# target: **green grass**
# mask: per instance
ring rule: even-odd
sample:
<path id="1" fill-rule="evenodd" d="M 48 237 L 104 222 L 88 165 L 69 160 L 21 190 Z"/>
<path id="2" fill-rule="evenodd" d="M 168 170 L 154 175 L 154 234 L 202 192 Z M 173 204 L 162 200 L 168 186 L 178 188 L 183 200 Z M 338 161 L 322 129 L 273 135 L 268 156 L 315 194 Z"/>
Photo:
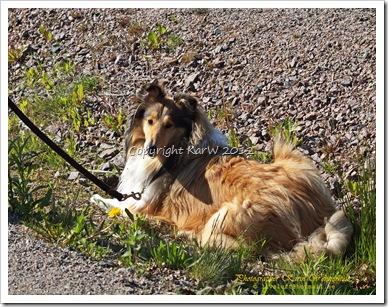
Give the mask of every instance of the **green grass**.
<path id="1" fill-rule="evenodd" d="M 192 259 L 185 249 L 185 244 L 181 242 L 172 241 L 168 241 L 164 242 L 160 240 L 158 246 L 151 247 L 151 255 L 156 264 L 160 267 L 166 267 L 174 269 L 179 269 L 186 268 L 189 263 L 190 263 Z"/>
<path id="2" fill-rule="evenodd" d="M 234 251 L 226 250 L 219 247 L 214 247 L 206 246 L 201 248 L 195 244 L 193 256 L 194 261 L 188 266 L 190 276 L 199 282 L 200 287 L 223 284 L 235 278 L 235 275 L 246 270 L 247 264 L 246 260 L 250 257 L 250 253 L 246 248 L 241 247 Z"/>

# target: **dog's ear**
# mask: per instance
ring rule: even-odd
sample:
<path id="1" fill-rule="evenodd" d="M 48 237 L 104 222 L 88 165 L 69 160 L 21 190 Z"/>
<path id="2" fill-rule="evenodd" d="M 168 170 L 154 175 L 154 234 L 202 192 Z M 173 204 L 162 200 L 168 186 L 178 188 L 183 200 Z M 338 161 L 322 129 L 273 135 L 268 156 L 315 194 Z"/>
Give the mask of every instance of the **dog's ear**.
<path id="1" fill-rule="evenodd" d="M 198 103 L 197 99 L 193 96 L 186 94 L 180 94 L 175 97 L 174 98 L 176 105 L 181 108 L 187 108 L 188 110 L 195 111 L 197 108 Z"/>
<path id="2" fill-rule="evenodd" d="M 139 121 L 139 120 L 143 119 L 146 108 L 146 107 L 145 103 L 141 103 L 137 108 L 132 118 L 128 121 L 128 125 L 127 129 L 125 133 L 125 138 L 127 141 L 129 137 L 127 137 L 127 135 L 131 135 L 131 132 L 136 125 Z"/>
<path id="3" fill-rule="evenodd" d="M 163 86 L 164 82 L 155 82 L 153 83 L 149 83 L 143 86 L 143 90 L 147 92 L 148 93 L 148 97 L 151 97 L 155 99 L 159 99 L 165 97 L 166 95 L 166 93 Z"/>
<path id="4" fill-rule="evenodd" d="M 143 118 L 146 108 L 145 109 L 145 104 L 143 103 L 141 104 L 140 104 L 136 110 L 135 114 L 133 118 L 134 119 L 138 119 Z"/>
<path id="5" fill-rule="evenodd" d="M 128 158 L 128 151 L 130 147 L 135 146 L 144 139 L 144 134 L 142 128 L 141 122 L 144 116 L 144 114 L 146 110 L 146 104 L 147 103 L 143 102 L 137 108 L 133 116 L 128 122 L 127 128 L 124 135 L 125 143 L 126 161 Z"/>

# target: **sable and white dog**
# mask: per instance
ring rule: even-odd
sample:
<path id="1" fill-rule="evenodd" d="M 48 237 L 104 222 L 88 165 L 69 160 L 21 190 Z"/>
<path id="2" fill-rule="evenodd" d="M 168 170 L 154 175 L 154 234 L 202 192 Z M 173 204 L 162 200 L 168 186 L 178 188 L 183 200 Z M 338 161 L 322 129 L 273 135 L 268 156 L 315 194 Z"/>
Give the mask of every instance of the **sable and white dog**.
<path id="1" fill-rule="evenodd" d="M 121 202 L 115 199 L 104 199 L 98 195 L 92 196 L 92 202 L 107 210 L 116 207 L 124 212 L 126 208 L 134 214 L 144 213 L 175 225 L 177 229 L 196 238 L 202 244 L 213 244 L 234 248 L 243 241 L 247 245 L 266 239 L 266 245 L 271 252 L 288 252 L 294 258 L 304 257 L 306 248 L 312 255 L 323 251 L 327 254 L 338 255 L 344 252 L 350 241 L 353 231 L 353 227 L 342 210 L 336 211 L 329 192 L 314 165 L 301 153 L 279 138 L 274 143 L 274 164 L 261 164 L 232 153 L 224 135 L 213 127 L 199 106 L 195 97 L 185 94 L 179 94 L 172 98 L 167 95 L 162 85 L 158 83 L 151 83 L 144 86 L 137 98 L 139 106 L 125 136 L 126 154 L 126 163 L 119 182 L 118 191 L 123 194 L 129 194 L 133 191 L 142 193 L 140 200 L 129 198 Z"/>

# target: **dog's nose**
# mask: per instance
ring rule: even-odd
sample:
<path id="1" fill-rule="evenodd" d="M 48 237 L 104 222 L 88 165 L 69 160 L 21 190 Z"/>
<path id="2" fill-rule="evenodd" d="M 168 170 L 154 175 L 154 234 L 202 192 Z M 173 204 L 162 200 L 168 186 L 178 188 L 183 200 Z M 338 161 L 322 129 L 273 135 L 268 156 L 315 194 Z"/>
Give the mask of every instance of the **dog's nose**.
<path id="1" fill-rule="evenodd" d="M 151 145 L 147 147 L 147 152 L 149 156 L 153 157 L 156 155 L 157 147 L 155 145 Z"/>

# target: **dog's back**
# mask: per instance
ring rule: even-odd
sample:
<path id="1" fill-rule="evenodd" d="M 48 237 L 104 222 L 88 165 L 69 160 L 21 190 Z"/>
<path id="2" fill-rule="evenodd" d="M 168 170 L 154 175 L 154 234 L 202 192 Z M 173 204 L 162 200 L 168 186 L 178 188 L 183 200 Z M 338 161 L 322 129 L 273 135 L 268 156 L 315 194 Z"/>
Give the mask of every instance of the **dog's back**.
<path id="1" fill-rule="evenodd" d="M 288 256 L 294 258 L 303 258 L 305 254 L 305 246 L 313 255 L 322 252 L 336 255 L 344 252 L 350 241 L 353 229 L 350 223 L 342 211 L 336 212 L 332 199 L 317 169 L 309 159 L 291 145 L 277 138 L 274 143 L 274 164 L 261 164 L 255 161 L 244 159 L 240 157 L 231 157 L 220 162 L 207 169 L 205 176 L 208 180 L 214 203 L 219 210 L 211 216 L 200 232 L 200 237 L 203 243 L 209 242 L 235 248 L 238 244 L 236 238 L 243 238 L 246 243 L 251 244 L 260 240 L 267 240 L 266 246 L 271 252 L 292 251 Z"/>

